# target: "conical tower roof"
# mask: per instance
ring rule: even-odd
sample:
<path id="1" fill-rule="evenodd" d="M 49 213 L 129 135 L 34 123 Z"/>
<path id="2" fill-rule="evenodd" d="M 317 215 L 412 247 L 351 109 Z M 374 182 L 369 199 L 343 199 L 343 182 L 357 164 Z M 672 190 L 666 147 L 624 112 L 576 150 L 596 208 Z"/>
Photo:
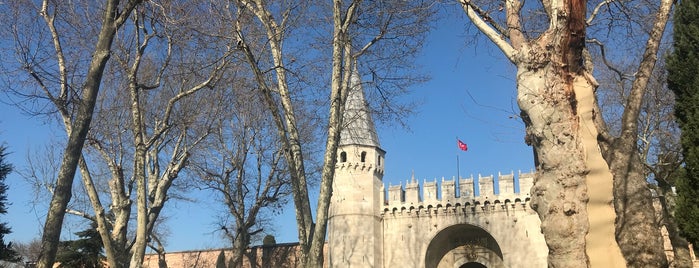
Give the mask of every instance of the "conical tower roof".
<path id="1" fill-rule="evenodd" d="M 347 100 L 343 117 L 343 123 L 344 127 L 341 132 L 340 142 L 339 146 L 350 145 L 360 145 L 380 147 L 378 136 L 365 98 L 358 70 L 355 63 L 350 80 Z"/>

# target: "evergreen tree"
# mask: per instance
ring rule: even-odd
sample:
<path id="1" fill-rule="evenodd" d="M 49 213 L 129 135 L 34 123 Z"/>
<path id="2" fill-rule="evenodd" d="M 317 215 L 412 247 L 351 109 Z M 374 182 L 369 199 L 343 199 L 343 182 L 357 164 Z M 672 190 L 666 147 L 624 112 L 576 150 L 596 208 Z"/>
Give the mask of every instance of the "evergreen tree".
<path id="1" fill-rule="evenodd" d="M 683 235 L 696 246 L 699 242 L 699 206 L 694 200 L 699 194 L 699 0 L 683 0 L 676 6 L 674 20 L 674 50 L 668 61 L 668 86 L 676 95 L 675 113 L 676 119 L 682 132 L 681 139 L 685 165 L 683 172 L 677 179 L 676 188 L 678 194 L 675 215 L 679 226 Z"/>
<path id="2" fill-rule="evenodd" d="M 99 268 L 104 267 L 103 262 L 105 258 L 102 254 L 102 241 L 94 223 L 93 223 L 89 229 L 75 233 L 80 239 L 68 241 L 64 241 L 60 243 L 55 262 L 60 263 L 60 267 L 93 268 Z"/>
<path id="3" fill-rule="evenodd" d="M 5 157 L 6 155 L 4 146 L 0 146 L 0 214 L 7 214 L 7 193 L 8 187 L 5 183 L 5 180 L 8 174 L 12 171 L 13 167 L 11 164 L 5 162 Z M 12 243 L 6 243 L 4 240 L 4 236 L 12 232 L 7 223 L 0 222 L 0 260 L 8 261 L 12 262 L 16 262 L 21 260 L 21 258 L 17 252 L 12 248 Z"/>

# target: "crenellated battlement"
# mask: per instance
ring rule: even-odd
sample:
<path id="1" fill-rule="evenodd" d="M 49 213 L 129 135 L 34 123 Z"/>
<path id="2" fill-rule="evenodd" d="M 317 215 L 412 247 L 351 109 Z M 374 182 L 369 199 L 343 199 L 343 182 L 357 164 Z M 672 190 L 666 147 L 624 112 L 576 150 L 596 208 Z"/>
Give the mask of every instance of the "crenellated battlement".
<path id="1" fill-rule="evenodd" d="M 497 183 L 493 175 L 483 176 L 479 174 L 476 181 L 473 176 L 466 178 L 460 178 L 457 186 L 455 179 L 449 180 L 442 179 L 441 183 L 435 181 L 424 181 L 421 188 L 419 183 L 413 178 L 405 183 L 405 188 L 402 184 L 396 185 L 389 185 L 387 192 L 382 188 L 383 213 L 409 213 L 426 211 L 451 210 L 462 210 L 466 212 L 478 212 L 493 211 L 499 209 L 527 209 L 527 204 L 530 199 L 530 190 L 533 184 L 534 173 L 526 173 L 518 172 L 517 181 L 513 171 L 509 174 L 498 174 Z"/>

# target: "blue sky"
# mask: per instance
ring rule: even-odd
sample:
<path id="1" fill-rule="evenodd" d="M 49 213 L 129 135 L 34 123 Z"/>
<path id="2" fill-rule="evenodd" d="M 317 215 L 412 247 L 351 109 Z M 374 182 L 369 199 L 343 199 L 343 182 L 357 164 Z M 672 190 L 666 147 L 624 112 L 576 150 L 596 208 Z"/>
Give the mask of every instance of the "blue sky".
<path id="1" fill-rule="evenodd" d="M 495 48 L 485 41 L 481 41 L 476 45 L 467 45 L 464 29 L 467 22 L 463 17 L 459 19 L 442 20 L 431 34 L 418 62 L 432 78 L 429 82 L 420 85 L 407 97 L 422 102 L 415 109 L 417 113 L 406 120 L 410 129 L 378 123 L 378 131 L 380 142 L 386 153 L 384 183 L 395 185 L 410 179 L 412 172 L 419 181 L 445 178 L 450 179 L 456 176 L 456 156 L 459 155 L 461 177 L 513 172 L 533 170 L 533 159 L 531 149 L 523 143 L 523 123 L 519 120 L 515 97 L 515 69 Z M 170 235 L 167 239 L 167 251 L 174 251 L 227 246 L 227 242 L 215 230 L 217 206 L 202 193 L 193 193 L 198 203 L 170 202 L 163 212 L 167 215 Z M 29 150 L 38 150 L 51 138 L 63 138 L 62 130 L 46 126 L 40 118 L 33 118 L 21 113 L 13 107 L 0 103 L 0 142 L 6 145 L 10 154 L 7 159 L 18 170 L 26 167 L 26 155 Z M 17 173 L 12 173 L 6 181 L 10 185 L 9 200 L 12 204 L 7 215 L 0 217 L 0 221 L 7 222 L 14 232 L 6 237 L 6 241 L 26 242 L 39 237 L 45 215 L 46 203 L 34 208 L 30 205 L 34 195 L 31 188 Z M 279 216 L 275 218 L 275 235 L 278 242 L 296 242 L 295 222 L 292 208 L 288 208 Z M 67 225 L 64 231 L 64 238 L 75 238 L 70 234 L 83 229 L 86 225 Z M 459 150 L 456 143 L 457 136 L 469 146 L 466 153 Z"/>

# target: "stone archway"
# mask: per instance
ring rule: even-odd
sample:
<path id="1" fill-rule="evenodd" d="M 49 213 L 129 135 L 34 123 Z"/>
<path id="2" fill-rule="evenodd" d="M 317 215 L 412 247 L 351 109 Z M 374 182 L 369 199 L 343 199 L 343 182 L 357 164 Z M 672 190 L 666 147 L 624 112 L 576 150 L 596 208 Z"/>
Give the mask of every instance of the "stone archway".
<path id="1" fill-rule="evenodd" d="M 459 224 L 448 227 L 436 234 L 429 244 L 425 257 L 425 268 L 480 268 L 484 267 L 493 268 L 504 268 L 502 252 L 498 243 L 488 232 L 481 228 L 470 224 Z"/>

